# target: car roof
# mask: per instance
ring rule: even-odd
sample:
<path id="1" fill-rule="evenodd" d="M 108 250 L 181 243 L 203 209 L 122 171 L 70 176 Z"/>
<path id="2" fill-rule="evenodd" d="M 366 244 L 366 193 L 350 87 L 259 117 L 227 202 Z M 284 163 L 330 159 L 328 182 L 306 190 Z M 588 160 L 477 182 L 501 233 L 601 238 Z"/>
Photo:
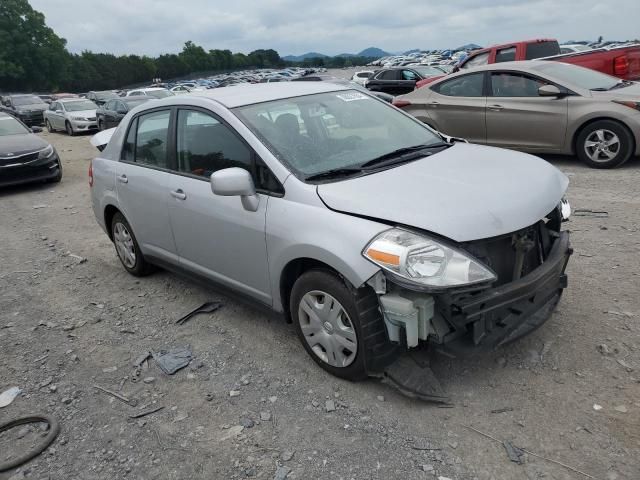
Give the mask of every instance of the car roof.
<path id="1" fill-rule="evenodd" d="M 126 103 L 132 102 L 140 102 L 149 101 L 152 99 L 146 96 L 130 96 L 128 97 L 116 97 L 109 100 L 112 101 L 110 100 L 122 101 Z"/>
<path id="2" fill-rule="evenodd" d="M 56 100 L 57 102 L 62 103 L 70 103 L 80 101 L 91 101 L 87 99 L 80 97 L 73 97 L 69 98 L 61 98 Z"/>
<path id="3" fill-rule="evenodd" d="M 210 98 L 229 108 L 301 96 L 337 91 L 348 90 L 348 88 L 328 82 L 316 81 L 309 82 L 278 82 L 255 84 L 247 84 L 218 88 L 218 89 L 193 92 L 188 96 Z"/>

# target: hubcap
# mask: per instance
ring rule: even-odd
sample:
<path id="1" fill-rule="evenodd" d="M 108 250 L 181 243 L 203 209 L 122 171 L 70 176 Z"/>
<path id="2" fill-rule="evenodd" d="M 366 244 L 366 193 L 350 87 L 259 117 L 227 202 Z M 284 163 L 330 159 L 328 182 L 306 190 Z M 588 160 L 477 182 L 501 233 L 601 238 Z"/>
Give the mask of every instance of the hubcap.
<path id="1" fill-rule="evenodd" d="M 604 129 L 599 129 L 590 134 L 585 141 L 584 148 L 587 155 L 593 162 L 606 162 L 611 160 L 617 156 L 621 147 L 619 138 L 614 132 Z"/>
<path id="2" fill-rule="evenodd" d="M 114 225 L 114 241 L 118 255 L 123 264 L 128 268 L 132 268 L 135 266 L 136 260 L 135 246 L 130 233 L 125 225 L 119 222 Z"/>
<path id="3" fill-rule="evenodd" d="M 314 353 L 324 362 L 335 367 L 347 367 L 355 360 L 358 346 L 356 333 L 352 323 L 344 307 L 333 297 L 327 293 L 320 291 L 312 291 L 305 294 L 300 302 L 298 310 L 298 318 L 303 335 L 306 342 Z"/>

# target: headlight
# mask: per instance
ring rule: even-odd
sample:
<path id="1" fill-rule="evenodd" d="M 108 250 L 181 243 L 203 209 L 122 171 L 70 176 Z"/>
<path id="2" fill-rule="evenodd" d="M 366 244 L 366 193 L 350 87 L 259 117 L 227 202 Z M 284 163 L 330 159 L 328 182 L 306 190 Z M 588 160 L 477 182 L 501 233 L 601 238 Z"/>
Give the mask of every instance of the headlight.
<path id="1" fill-rule="evenodd" d="M 40 151 L 39 152 L 38 159 L 44 159 L 48 158 L 52 155 L 54 151 L 53 147 L 50 145 L 44 149 Z"/>
<path id="2" fill-rule="evenodd" d="M 362 253 L 365 257 L 382 268 L 418 287 L 437 290 L 452 287 L 464 286 L 494 281 L 498 278 L 490 269 L 468 255 L 445 245 L 431 238 L 396 228 L 382 233 L 372 240 Z"/>

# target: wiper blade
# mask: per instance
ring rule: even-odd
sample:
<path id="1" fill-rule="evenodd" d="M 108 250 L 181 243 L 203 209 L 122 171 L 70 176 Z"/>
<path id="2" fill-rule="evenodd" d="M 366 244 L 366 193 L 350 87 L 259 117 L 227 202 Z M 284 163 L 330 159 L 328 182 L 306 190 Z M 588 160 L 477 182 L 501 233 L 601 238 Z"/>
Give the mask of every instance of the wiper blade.
<path id="1" fill-rule="evenodd" d="M 345 176 L 353 175 L 359 173 L 361 173 L 362 169 L 358 167 L 345 167 L 341 168 L 332 169 L 322 172 L 310 175 L 305 177 L 305 181 L 321 180 L 335 178 Z"/>
<path id="2" fill-rule="evenodd" d="M 451 146 L 451 144 L 440 142 L 432 144 L 424 144 L 401 148 L 375 158 L 360 165 L 363 169 L 408 161 L 418 158 L 422 155 L 418 153 L 425 150 L 430 150 L 443 149 Z"/>

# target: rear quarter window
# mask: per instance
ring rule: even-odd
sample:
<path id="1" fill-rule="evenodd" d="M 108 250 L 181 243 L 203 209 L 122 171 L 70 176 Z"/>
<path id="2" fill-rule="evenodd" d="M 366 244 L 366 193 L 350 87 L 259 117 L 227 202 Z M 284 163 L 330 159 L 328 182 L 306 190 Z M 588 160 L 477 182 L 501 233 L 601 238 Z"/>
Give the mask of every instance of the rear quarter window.
<path id="1" fill-rule="evenodd" d="M 548 41 L 546 42 L 540 42 L 528 44 L 526 47 L 525 59 L 528 60 L 545 57 L 557 55 L 561 53 L 559 45 L 556 41 Z"/>

